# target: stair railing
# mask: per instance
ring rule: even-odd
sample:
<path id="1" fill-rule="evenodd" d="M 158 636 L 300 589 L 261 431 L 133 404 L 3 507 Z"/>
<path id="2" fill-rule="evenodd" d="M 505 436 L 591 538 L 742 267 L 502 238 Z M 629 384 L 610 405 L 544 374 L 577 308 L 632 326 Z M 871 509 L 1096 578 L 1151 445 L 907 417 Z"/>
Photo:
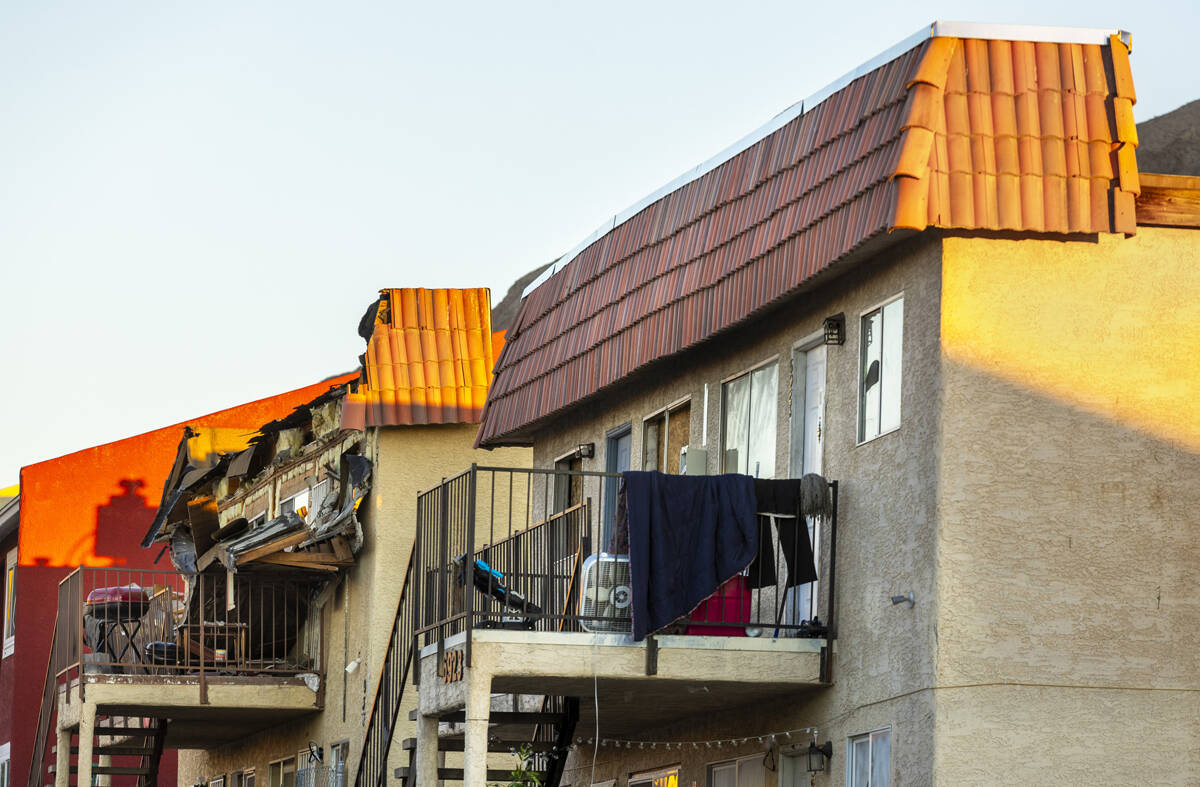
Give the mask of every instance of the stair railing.
<path id="1" fill-rule="evenodd" d="M 413 578 L 418 544 L 414 542 L 390 635 L 386 655 L 373 702 L 356 773 L 355 787 L 386 787 L 388 759 L 396 725 L 401 713 L 401 705 L 418 644 L 415 636 L 419 592 Z"/>
<path id="2" fill-rule="evenodd" d="M 47 659 L 46 675 L 44 679 L 42 700 L 39 713 L 35 744 L 30 760 L 28 780 L 28 787 L 42 787 L 47 765 L 45 761 L 49 729 L 56 712 L 55 706 L 58 668 L 56 663 L 54 643 L 58 640 L 59 621 L 56 615 L 51 642 L 52 646 Z"/>

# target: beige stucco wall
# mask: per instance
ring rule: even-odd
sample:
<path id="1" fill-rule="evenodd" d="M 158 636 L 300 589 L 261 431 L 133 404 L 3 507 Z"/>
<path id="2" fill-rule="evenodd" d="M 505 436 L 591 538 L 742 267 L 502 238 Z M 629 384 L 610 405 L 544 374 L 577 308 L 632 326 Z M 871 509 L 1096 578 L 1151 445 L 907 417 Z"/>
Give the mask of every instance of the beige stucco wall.
<path id="1" fill-rule="evenodd" d="M 642 416 L 686 395 L 698 404 L 709 382 L 709 472 L 718 470 L 719 381 L 778 353 L 780 360 L 778 468 L 786 467 L 791 345 L 830 313 L 847 312 L 847 345 L 828 349 L 825 474 L 842 482 L 838 562 L 839 634 L 832 687 L 770 707 L 732 708 L 726 717 L 689 720 L 652 734 L 686 740 L 816 724 L 834 744 L 834 771 L 816 782 L 835 785 L 844 779 L 846 736 L 890 725 L 893 784 L 1200 783 L 1200 596 L 1200 542 L 1195 531 L 1200 504 L 1200 240 L 1194 230 L 1142 228 L 1137 235 L 1055 240 L 945 237 L 894 252 L 722 340 L 559 422 L 538 436 L 534 461 L 544 467 L 576 443 L 596 441 L 597 455 L 585 468 L 604 469 L 605 433 L 632 420 L 634 467 L 639 466 Z M 858 317 L 863 310 L 902 290 L 905 295 L 904 378 L 901 430 L 855 447 Z M 672 762 L 661 753 L 600 751 L 597 781 Z M 704 784 L 704 766 L 715 754 L 682 752 L 682 783 Z M 578 784 L 591 774 L 591 750 L 569 763 Z M 913 590 L 916 608 L 891 607 L 886 596 Z M 693 444 L 700 432 L 701 408 L 693 405 Z"/>
<path id="2" fill-rule="evenodd" d="M 941 260 L 938 242 L 929 238 L 918 245 L 907 244 L 863 263 L 856 271 L 794 301 L 789 306 L 652 373 L 652 380 L 621 386 L 621 391 L 548 427 L 535 441 L 535 465 L 544 468 L 579 442 L 596 442 L 596 458 L 584 462 L 586 470 L 605 469 L 605 433 L 632 421 L 634 469 L 640 468 L 643 417 L 684 396 L 692 396 L 692 444 L 700 443 L 704 383 L 709 383 L 708 472 L 719 472 L 721 381 L 774 356 L 779 356 L 777 476 L 788 478 L 792 345 L 819 330 L 825 316 L 846 312 L 847 343 L 828 348 L 824 475 L 841 482 L 837 586 L 839 638 L 833 663 L 834 687 L 783 697 L 774 705 L 734 708 L 719 718 L 682 719 L 670 728 L 646 733 L 680 740 L 707 739 L 818 726 L 821 739 L 835 742 L 834 772 L 817 776 L 816 784 L 841 784 L 846 736 L 891 725 L 897 784 L 926 784 L 932 779 L 933 669 L 936 611 L 935 590 L 937 406 L 940 386 L 938 347 Z M 905 300 L 901 429 L 856 446 L 859 321 L 860 314 L 903 292 Z M 674 753 L 600 750 L 595 780 L 617 778 L 622 785 L 630 772 L 682 762 L 681 784 L 705 785 L 706 764 L 735 756 L 726 749 L 681 751 Z M 590 750 L 570 758 L 567 784 L 585 784 L 592 766 Z M 919 601 L 914 610 L 890 605 L 889 596 L 912 591 Z M 739 755 L 762 751 L 757 741 L 734 750 Z M 827 574 L 828 553 L 822 553 L 822 576 Z"/>
<path id="3" fill-rule="evenodd" d="M 944 251 L 943 409 L 937 683 L 937 701 L 937 782 L 944 784 L 978 783 L 988 777 L 1010 783 L 1200 784 L 1200 537 L 1200 331 L 1200 231 L 1141 228 L 1134 238 L 1103 236 L 1092 242 L 947 238 Z"/>
<path id="4" fill-rule="evenodd" d="M 479 451 L 472 449 L 477 426 L 465 424 L 390 428 L 370 432 L 367 452 L 373 462 L 372 486 L 359 511 L 365 540 L 355 566 L 342 578 L 343 583 L 324 608 L 327 684 L 324 710 L 298 722 L 282 725 L 236 745 L 211 750 L 179 752 L 179 785 L 190 785 L 220 775 L 255 767 L 260 787 L 267 787 L 267 763 L 306 749 L 309 739 L 319 743 L 328 757 L 329 745 L 349 740 L 349 779 L 353 779 L 371 705 L 386 654 L 387 643 L 415 533 L 417 495 L 469 467 L 471 463 L 529 467 L 532 451 L 519 448 Z M 407 755 L 399 750 L 398 740 L 413 734 L 406 711 L 395 734 L 389 769 L 407 763 Z M 348 676 L 344 666 L 361 657 L 360 667 Z M 415 692 L 405 700 L 415 707 Z"/>

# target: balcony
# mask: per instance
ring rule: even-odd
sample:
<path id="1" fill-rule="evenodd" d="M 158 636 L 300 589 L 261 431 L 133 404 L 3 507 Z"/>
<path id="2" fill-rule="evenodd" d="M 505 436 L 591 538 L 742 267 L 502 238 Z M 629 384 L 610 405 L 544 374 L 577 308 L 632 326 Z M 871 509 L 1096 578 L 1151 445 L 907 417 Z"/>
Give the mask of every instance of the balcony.
<path id="1" fill-rule="evenodd" d="M 57 704 L 59 730 L 89 723 L 101 725 L 105 716 L 168 720 L 164 744 L 167 748 L 194 748 L 223 744 L 319 709 L 323 705 L 322 628 L 314 601 L 318 584 L 279 571 L 186 573 L 101 568 L 79 568 L 60 583 L 57 619 L 44 702 Z"/>
<path id="2" fill-rule="evenodd" d="M 418 503 L 418 531 L 410 590 L 418 657 L 414 679 L 420 686 L 419 713 L 444 720 L 460 718 L 475 692 L 580 698 L 580 725 L 590 725 L 596 696 L 604 707 L 622 709 L 604 719 L 605 735 L 634 737 L 640 729 L 678 717 L 679 712 L 700 713 L 816 689 L 829 683 L 828 652 L 836 632 L 833 604 L 837 482 L 828 483 L 831 515 L 807 523 L 821 570 L 819 581 L 790 588 L 774 584 L 753 589 L 745 576 L 735 576 L 695 610 L 639 643 L 630 636 L 630 581 L 627 555 L 601 553 L 614 546 L 613 529 L 617 516 L 619 475 L 592 472 L 474 467 L 420 496 Z M 778 568 L 799 557 L 782 553 L 779 538 L 770 542 Z"/>

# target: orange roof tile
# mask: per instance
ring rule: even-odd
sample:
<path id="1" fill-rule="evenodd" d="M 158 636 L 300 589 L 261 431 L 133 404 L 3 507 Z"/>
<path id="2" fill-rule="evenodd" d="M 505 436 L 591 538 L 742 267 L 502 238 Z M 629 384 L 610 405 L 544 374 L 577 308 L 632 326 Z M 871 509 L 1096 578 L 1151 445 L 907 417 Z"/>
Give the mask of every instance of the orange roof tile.
<path id="1" fill-rule="evenodd" d="M 1127 47 L 1118 36 L 1111 36 L 1109 45 L 945 38 L 931 38 L 910 82 L 898 165 L 894 172 L 898 197 L 891 229 L 949 228 L 1073 233 L 1134 232 L 1136 228 L 1130 201 L 1139 191 L 1135 152 L 1137 137 L 1132 114 L 1134 94 Z"/>
<path id="2" fill-rule="evenodd" d="M 346 397 L 342 413 L 343 428 L 382 426 L 479 422 L 491 378 L 494 360 L 489 289 L 442 289 L 404 288 L 382 290 L 365 358 L 363 382 Z"/>

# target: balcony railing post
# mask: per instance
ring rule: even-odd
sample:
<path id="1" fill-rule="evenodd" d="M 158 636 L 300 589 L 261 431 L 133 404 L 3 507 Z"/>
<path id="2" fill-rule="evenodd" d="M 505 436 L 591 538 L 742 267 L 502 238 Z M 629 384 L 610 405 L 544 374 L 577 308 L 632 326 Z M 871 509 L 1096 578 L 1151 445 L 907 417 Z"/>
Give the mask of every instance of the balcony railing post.
<path id="1" fill-rule="evenodd" d="M 447 615 L 450 575 L 449 537 L 450 521 L 449 513 L 450 501 L 449 487 L 444 477 L 439 488 L 439 505 L 440 509 L 439 524 L 439 550 L 437 566 L 437 589 L 438 593 L 437 608 L 438 625 L 436 634 L 437 640 L 437 668 L 440 674 L 444 657 L 444 644 L 447 623 L 445 621 Z"/>
<path id="2" fill-rule="evenodd" d="M 205 651 L 206 647 L 205 622 L 204 574 L 197 574 L 198 613 L 200 618 L 199 629 L 200 633 L 199 640 L 199 700 L 200 704 L 209 704 L 205 668 Z"/>
<path id="3" fill-rule="evenodd" d="M 476 479 L 477 473 L 477 465 L 472 462 L 468 483 L 466 546 L 464 562 L 465 579 L 463 588 L 464 596 L 465 626 L 464 639 L 464 666 L 471 667 L 473 617 L 474 585 L 471 575 L 473 568 L 472 558 L 475 552 Z"/>
<path id="4" fill-rule="evenodd" d="M 85 698 L 85 670 L 83 664 L 83 647 L 84 635 L 83 614 L 85 594 L 83 592 L 84 581 L 83 583 L 84 570 L 81 566 L 74 573 L 77 580 L 73 583 L 78 590 L 69 601 L 75 632 L 75 655 L 78 666 L 77 670 L 79 685 L 79 696 L 81 703 Z M 69 688 L 70 676 L 68 668 L 67 679 L 67 692 L 69 697 Z"/>
<path id="5" fill-rule="evenodd" d="M 416 632 L 425 622 L 422 618 L 421 591 L 423 573 L 420 568 L 423 564 L 420 556 L 423 542 L 422 533 L 423 529 L 422 500 L 418 497 L 418 520 L 413 547 L 404 582 L 412 596 L 407 602 L 411 625 L 400 633 L 401 637 L 408 636 L 410 640 L 409 645 L 411 658 L 417 666 L 412 672 L 414 685 L 418 685 L 420 681 L 419 656 L 420 640 Z M 401 615 L 406 614 L 402 608 Z"/>

